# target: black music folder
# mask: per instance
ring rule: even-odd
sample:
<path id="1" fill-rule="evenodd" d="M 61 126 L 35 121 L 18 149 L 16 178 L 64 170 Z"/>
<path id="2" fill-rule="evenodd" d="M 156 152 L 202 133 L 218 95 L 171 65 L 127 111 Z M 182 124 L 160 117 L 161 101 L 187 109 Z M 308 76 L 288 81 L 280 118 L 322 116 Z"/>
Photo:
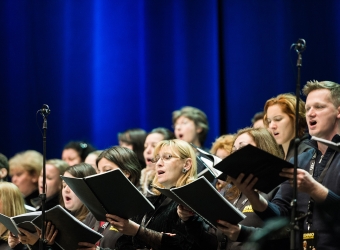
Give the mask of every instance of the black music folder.
<path id="1" fill-rule="evenodd" d="M 140 214 L 144 214 L 149 211 L 154 209 L 154 207 L 150 201 L 135 187 L 119 168 L 107 172 L 89 176 L 82 178 L 76 178 L 61 176 L 63 180 L 86 206 L 98 221 L 106 221 L 106 214 L 112 214 L 127 219 Z"/>
<path id="2" fill-rule="evenodd" d="M 214 227 L 218 226 L 217 220 L 223 220 L 233 224 L 237 224 L 245 218 L 246 216 L 235 207 L 218 192 L 204 176 L 203 176 L 190 183 L 180 187 L 168 189 L 163 188 L 155 187 L 159 191 L 179 204 L 180 204 L 189 208 L 202 218 L 208 223 Z"/>
<path id="3" fill-rule="evenodd" d="M 222 180 L 226 180 L 227 175 L 232 177 L 236 179 L 240 175 L 238 174 L 245 173 L 245 178 L 250 174 L 252 174 L 259 179 L 253 188 L 265 193 L 268 193 L 287 179 L 278 175 L 284 168 L 294 168 L 293 164 L 286 161 L 269 153 L 251 145 L 246 145 L 246 146 L 236 151 L 224 159 L 214 167 L 224 173 L 217 178 Z"/>
<path id="4" fill-rule="evenodd" d="M 59 205 L 58 205 L 46 211 L 45 216 L 45 221 L 49 221 L 55 226 L 58 231 L 55 241 L 56 244 L 63 249 L 67 250 L 72 249 L 77 249 L 81 247 L 77 245 L 80 242 L 88 242 L 94 244 L 103 237 L 101 234 L 95 231 L 76 218 Z M 41 229 L 42 223 L 42 214 L 32 221 L 34 225 Z"/>
<path id="5" fill-rule="evenodd" d="M 22 228 L 32 233 L 36 232 L 36 229 L 32 223 L 32 220 L 39 216 L 41 214 L 41 210 L 36 212 L 26 213 L 12 217 L 9 217 L 3 214 L 0 214 L 0 223 L 2 223 L 13 235 L 17 236 L 18 234 L 22 234 L 19 230 L 18 228 Z"/>

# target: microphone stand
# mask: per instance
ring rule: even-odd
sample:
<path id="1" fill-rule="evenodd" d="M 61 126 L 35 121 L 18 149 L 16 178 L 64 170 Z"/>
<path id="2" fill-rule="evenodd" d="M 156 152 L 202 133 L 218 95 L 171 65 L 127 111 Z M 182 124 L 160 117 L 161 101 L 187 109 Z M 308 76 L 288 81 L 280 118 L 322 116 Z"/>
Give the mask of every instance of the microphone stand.
<path id="1" fill-rule="evenodd" d="M 50 113 L 50 110 L 48 105 L 44 104 L 41 110 L 39 110 L 41 114 L 43 117 L 43 169 L 42 167 L 43 173 L 43 189 L 41 194 L 39 195 L 41 199 L 42 216 L 41 237 L 39 244 L 39 249 L 43 250 L 45 249 L 45 245 L 44 245 L 46 241 L 45 238 L 45 212 L 46 192 L 46 143 L 47 123 L 47 117 Z"/>
<path id="2" fill-rule="evenodd" d="M 291 47 L 295 46 L 295 49 L 298 54 L 297 65 L 298 73 L 297 71 L 296 94 L 296 99 L 295 122 L 295 126 L 294 163 L 294 167 L 293 190 L 293 197 L 291 203 L 291 226 L 292 228 L 290 236 L 290 250 L 298 250 L 302 249 L 302 241 L 303 223 L 302 225 L 303 219 L 308 215 L 304 215 L 297 218 L 297 181 L 298 151 L 298 147 L 300 143 L 300 139 L 298 135 L 298 127 L 299 123 L 298 119 L 299 115 L 299 110 L 300 88 L 301 69 L 302 63 L 302 57 L 301 53 L 305 50 L 306 44 L 304 39 L 299 39 L 297 43 L 292 45 Z M 296 242 L 297 234 L 301 241 L 297 247 Z"/>

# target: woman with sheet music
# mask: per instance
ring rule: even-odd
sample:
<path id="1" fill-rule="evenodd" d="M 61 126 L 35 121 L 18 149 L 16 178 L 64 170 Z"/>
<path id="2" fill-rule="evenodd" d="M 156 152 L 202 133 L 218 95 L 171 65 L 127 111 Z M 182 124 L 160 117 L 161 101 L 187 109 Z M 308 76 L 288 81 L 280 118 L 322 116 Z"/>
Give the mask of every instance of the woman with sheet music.
<path id="1" fill-rule="evenodd" d="M 263 226 L 263 222 L 254 212 L 246 196 L 242 194 L 238 188 L 232 184 L 232 178 L 228 177 L 227 180 L 227 184 L 224 191 L 225 198 L 230 201 L 233 205 L 247 216 L 239 225 L 233 225 L 225 221 L 219 220 L 219 224 L 217 234 L 219 241 L 219 249 L 224 250 L 226 249 L 233 250 L 241 249 L 244 242 L 248 240 L 251 234 Z M 283 154 L 271 133 L 267 129 L 261 128 L 246 128 L 238 131 L 235 137 L 232 150 L 233 152 L 249 144 L 268 152 L 280 158 L 283 158 Z M 260 193 L 270 200 L 275 195 L 277 188 L 268 194 Z M 260 248 L 263 249 L 279 249 L 277 246 L 276 247 Z"/>
<path id="2" fill-rule="evenodd" d="M 155 188 L 154 192 L 158 195 L 149 198 L 155 206 L 155 210 L 143 215 L 138 216 L 132 220 L 123 219 L 117 216 L 108 214 L 107 217 L 108 221 L 124 235 L 119 238 L 116 244 L 116 249 L 122 249 L 126 250 L 131 249 L 195 249 L 200 250 L 213 249 L 217 249 L 217 240 L 215 235 L 208 232 L 208 227 L 202 219 L 184 207 L 178 208 L 178 204 L 161 194 Z M 172 140 L 165 140 L 158 143 L 155 149 L 153 161 L 156 163 L 156 175 L 152 185 L 164 188 L 179 187 L 189 183 L 196 178 L 196 160 L 195 153 L 191 146 L 185 141 L 176 139 Z"/>
<path id="3" fill-rule="evenodd" d="M 22 214 L 26 212 L 24 200 L 20 191 L 18 187 L 12 183 L 6 182 L 0 182 L 0 213 L 5 215 L 11 217 Z M 8 250 L 14 248 L 19 250 L 28 249 L 25 245 L 16 240 L 17 238 L 10 234 L 9 230 L 2 224 L 0 222 L 0 250 Z"/>
<path id="4" fill-rule="evenodd" d="M 138 159 L 136 154 L 132 150 L 125 147 L 118 146 L 114 146 L 103 151 L 98 157 L 96 161 L 98 173 L 104 173 L 116 169 L 120 169 L 131 182 L 136 186 L 138 186 L 141 173 L 141 167 Z M 116 228 L 111 225 L 106 221 L 97 221 L 93 214 L 89 213 L 85 219 L 84 223 L 88 226 L 100 233 L 104 236 L 96 245 L 88 242 L 78 242 L 79 246 L 78 250 L 87 249 L 114 249 L 117 240 L 122 234 Z"/>

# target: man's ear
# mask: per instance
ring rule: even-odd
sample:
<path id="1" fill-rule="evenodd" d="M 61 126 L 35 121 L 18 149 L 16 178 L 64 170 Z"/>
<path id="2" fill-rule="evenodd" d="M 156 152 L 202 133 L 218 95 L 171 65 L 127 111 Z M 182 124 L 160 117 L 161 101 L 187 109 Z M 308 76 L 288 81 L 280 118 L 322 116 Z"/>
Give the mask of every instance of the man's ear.
<path id="1" fill-rule="evenodd" d="M 0 177 L 1 179 L 5 179 L 8 174 L 8 172 L 6 168 L 1 168 L 0 171 Z"/>
<path id="2" fill-rule="evenodd" d="M 340 105 L 337 109 L 337 118 L 340 119 Z"/>

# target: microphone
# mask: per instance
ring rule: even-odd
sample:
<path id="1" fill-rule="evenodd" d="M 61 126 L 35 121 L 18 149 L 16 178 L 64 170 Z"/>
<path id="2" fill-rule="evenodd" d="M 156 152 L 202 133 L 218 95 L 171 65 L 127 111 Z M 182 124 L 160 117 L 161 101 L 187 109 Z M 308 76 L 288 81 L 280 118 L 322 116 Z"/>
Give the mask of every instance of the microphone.
<path id="1" fill-rule="evenodd" d="M 42 109 L 39 110 L 41 114 L 45 117 L 46 117 L 50 114 L 51 110 L 50 110 L 48 105 L 47 104 L 43 104 Z"/>
<path id="2" fill-rule="evenodd" d="M 306 42 L 305 40 L 300 38 L 301 39 L 298 39 L 297 43 L 293 44 L 295 47 L 296 52 L 299 53 L 303 52 L 306 48 Z"/>

